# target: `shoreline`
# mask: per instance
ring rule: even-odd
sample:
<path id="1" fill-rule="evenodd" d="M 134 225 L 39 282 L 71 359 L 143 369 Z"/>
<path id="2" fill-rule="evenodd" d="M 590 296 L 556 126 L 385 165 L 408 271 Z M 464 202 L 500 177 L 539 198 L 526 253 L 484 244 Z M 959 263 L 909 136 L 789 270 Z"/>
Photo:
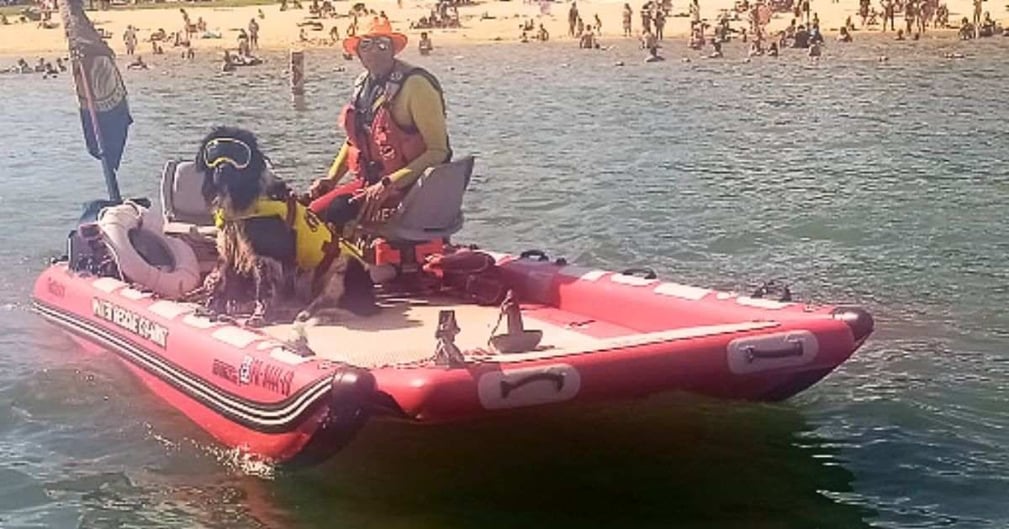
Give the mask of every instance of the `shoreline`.
<path id="1" fill-rule="evenodd" d="M 436 39 L 434 55 L 445 49 L 458 50 L 476 46 L 515 46 L 524 49 L 540 48 L 577 50 L 577 39 L 567 37 L 544 43 L 532 41 L 524 43 L 516 39 L 507 40 L 490 38 L 474 39 Z M 68 51 L 65 47 L 52 49 L 32 49 L 15 52 L 0 48 L 0 70 L 8 66 L 12 66 L 17 59 L 23 58 L 33 65 L 40 57 L 49 60 L 58 57 L 68 58 Z M 689 48 L 689 34 L 668 36 L 660 42 L 660 54 L 667 58 L 678 57 L 678 53 L 706 56 L 711 49 L 708 45 L 700 51 Z M 318 52 L 327 50 L 335 54 L 342 54 L 341 46 L 309 43 L 300 45 L 260 46 L 254 55 L 261 56 L 287 54 L 293 51 Z M 893 32 L 864 31 L 853 34 L 857 42 L 879 44 L 900 43 L 915 44 L 914 40 L 895 41 Z M 957 31 L 952 29 L 931 30 L 916 42 L 924 44 L 946 43 L 951 44 L 965 42 L 958 38 Z M 601 42 L 604 48 L 595 52 L 604 52 L 631 47 L 639 49 L 639 43 L 636 38 L 604 37 Z M 198 60 L 205 61 L 210 54 L 216 61 L 224 50 L 235 51 L 238 46 L 193 46 Z M 824 55 L 828 57 L 830 49 L 845 45 L 836 41 L 837 32 L 825 32 L 826 45 Z M 180 61 L 181 48 L 166 47 L 162 56 Z M 161 61 L 148 50 L 143 52 L 138 50 L 135 56 L 142 56 L 146 62 Z M 113 46 L 117 61 L 129 61 L 132 56 Z M 735 39 L 723 49 L 747 45 Z M 412 33 L 408 33 L 412 46 L 417 40 Z M 998 42 L 1002 37 L 986 39 Z M 416 56 L 416 50 L 412 49 L 408 53 Z M 641 48 L 642 57 L 648 52 Z M 594 50 L 580 50 L 589 53 Z M 806 50 L 802 48 L 801 52 L 805 55 Z"/>
<path id="2" fill-rule="evenodd" d="M 169 34 L 182 28 L 180 8 L 185 8 L 193 21 L 203 18 L 209 31 L 219 38 L 204 38 L 194 35 L 191 41 L 195 53 L 218 52 L 237 49 L 238 29 L 246 27 L 253 17 L 261 27 L 259 52 L 283 52 L 291 50 L 329 49 L 340 50 L 339 43 L 331 44 L 328 31 L 335 25 L 343 38 L 352 19 L 346 15 L 335 18 L 309 18 L 308 9 L 280 11 L 278 4 L 223 7 L 181 4 L 169 7 L 88 11 L 88 16 L 97 27 L 113 34 L 107 41 L 119 57 L 126 56 L 122 35 L 130 24 L 138 29 L 137 55 L 152 56 L 149 34 L 161 27 Z M 427 5 L 414 1 L 399 8 L 395 1 L 368 2 L 370 9 L 387 12 L 395 29 L 408 35 L 411 46 L 416 46 L 421 31 L 428 31 L 436 47 L 449 46 L 519 43 L 520 24 L 530 19 L 537 26 L 542 23 L 549 33 L 551 42 L 577 45 L 576 39 L 567 35 L 567 3 L 551 3 L 550 15 L 542 15 L 538 5 L 516 0 L 505 2 L 488 2 L 458 8 L 462 28 L 446 29 L 408 29 L 410 24 L 429 13 Z M 29 58 L 49 54 L 66 54 L 67 45 L 61 28 L 41 29 L 34 22 L 0 25 L 0 56 Z M 603 33 L 598 37 L 602 45 L 608 46 L 627 41 L 636 42 L 641 29 L 637 5 L 633 19 L 634 37 L 623 37 L 620 26 L 622 2 L 618 0 L 599 0 L 590 3 L 582 0 L 578 9 L 589 22 L 597 14 L 603 22 Z M 895 32 L 881 32 L 878 27 L 858 28 L 857 2 L 846 0 L 848 4 L 834 3 L 814 4 L 812 10 L 820 16 L 822 32 L 829 43 L 848 16 L 856 23 L 855 39 L 892 40 Z M 676 3 L 666 24 L 665 40 L 686 40 L 689 36 L 689 18 L 683 16 Z M 732 8 L 733 0 L 703 0 L 701 16 L 711 24 L 723 11 Z M 968 15 L 972 0 L 954 0 L 949 3 L 951 24 Z M 930 29 L 921 36 L 922 40 L 957 40 L 957 29 Z M 786 27 L 792 19 L 792 13 L 776 13 L 767 27 L 773 33 Z M 181 53 L 181 49 L 162 42 L 165 54 Z M 745 15 L 730 23 L 735 28 L 746 26 Z M 320 23 L 323 30 L 309 30 L 306 24 Z M 308 42 L 299 39 L 302 30 L 309 38 Z M 903 17 L 897 16 L 898 28 L 903 24 Z M 526 45 L 534 46 L 540 43 L 532 40 Z M 361 18 L 362 27 L 368 22 Z M 265 17 L 259 18 L 259 9 Z M 58 21 L 58 13 L 52 19 Z"/>

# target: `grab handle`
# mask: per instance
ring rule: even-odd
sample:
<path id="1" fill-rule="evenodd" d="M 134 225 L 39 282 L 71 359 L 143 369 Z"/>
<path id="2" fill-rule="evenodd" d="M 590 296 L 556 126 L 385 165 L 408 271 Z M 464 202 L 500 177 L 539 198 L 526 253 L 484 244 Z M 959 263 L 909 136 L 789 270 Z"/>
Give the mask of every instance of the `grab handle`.
<path id="1" fill-rule="evenodd" d="M 548 372 L 543 372 L 530 375 L 512 382 L 503 379 L 500 383 L 501 397 L 506 399 L 512 391 L 532 382 L 539 381 L 546 381 L 553 382 L 557 392 L 561 392 L 564 388 L 565 378 L 563 374 Z"/>
<path id="2" fill-rule="evenodd" d="M 621 275 L 641 277 L 644 279 L 649 280 L 657 279 L 657 274 L 652 268 L 646 267 L 641 268 L 631 268 L 624 270 L 620 273 Z"/>
<path id="3" fill-rule="evenodd" d="M 753 346 L 747 346 L 743 348 L 746 355 L 747 362 L 750 363 L 758 359 L 777 359 L 793 357 L 801 357 L 804 353 L 803 342 L 800 340 L 790 341 L 791 345 L 781 349 L 761 350 Z"/>
<path id="4" fill-rule="evenodd" d="M 549 259 L 548 255 L 544 251 L 537 249 L 532 249 L 521 252 L 520 259 L 534 259 L 541 262 L 544 261 L 548 261 Z"/>
<path id="5" fill-rule="evenodd" d="M 750 296 L 751 298 L 758 299 L 762 298 L 776 291 L 782 292 L 778 300 L 779 302 L 790 302 L 793 300 L 793 296 L 789 286 L 784 283 L 779 283 L 776 281 L 772 280 L 762 283 Z"/>

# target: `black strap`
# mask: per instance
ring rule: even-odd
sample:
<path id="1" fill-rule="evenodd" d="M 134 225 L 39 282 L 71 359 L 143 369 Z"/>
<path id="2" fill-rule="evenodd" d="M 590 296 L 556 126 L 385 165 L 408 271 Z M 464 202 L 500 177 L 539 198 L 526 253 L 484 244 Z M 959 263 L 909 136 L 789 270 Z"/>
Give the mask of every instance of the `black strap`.
<path id="1" fill-rule="evenodd" d="M 286 204 L 287 208 L 286 221 L 289 227 L 296 232 L 296 219 L 297 209 L 298 203 L 293 195 L 292 195 L 287 198 Z"/>
<path id="2" fill-rule="evenodd" d="M 340 249 L 339 240 L 334 233 L 333 239 L 323 245 L 322 249 L 324 254 L 323 258 L 315 270 L 313 276 L 313 287 L 322 278 L 332 265 L 335 260 L 340 254 Z"/>

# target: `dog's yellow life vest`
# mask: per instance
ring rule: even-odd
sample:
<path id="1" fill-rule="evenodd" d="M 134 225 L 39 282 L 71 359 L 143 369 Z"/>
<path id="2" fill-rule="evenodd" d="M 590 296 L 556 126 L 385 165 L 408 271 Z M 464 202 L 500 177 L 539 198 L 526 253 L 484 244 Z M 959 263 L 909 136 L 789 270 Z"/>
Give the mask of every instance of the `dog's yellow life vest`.
<path id="1" fill-rule="evenodd" d="M 328 251 L 336 251 L 333 233 L 311 210 L 294 200 L 288 202 L 269 198 L 261 197 L 250 208 L 235 216 L 226 216 L 221 208 L 216 210 L 214 215 L 216 227 L 220 228 L 228 221 L 242 220 L 251 218 L 276 216 L 288 223 L 296 233 L 296 257 L 298 267 L 303 270 L 312 270 L 319 266 L 325 259 Z"/>

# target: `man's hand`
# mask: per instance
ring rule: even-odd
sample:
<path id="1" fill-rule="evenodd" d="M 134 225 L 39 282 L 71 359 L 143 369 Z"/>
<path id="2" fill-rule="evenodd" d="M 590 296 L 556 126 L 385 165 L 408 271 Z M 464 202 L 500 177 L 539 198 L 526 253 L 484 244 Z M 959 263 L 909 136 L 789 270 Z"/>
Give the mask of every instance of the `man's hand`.
<path id="1" fill-rule="evenodd" d="M 377 214 L 392 191 L 392 187 L 379 182 L 371 185 L 360 191 L 354 196 L 354 200 L 365 200 L 358 218 L 366 222 L 371 221 Z"/>
<path id="2" fill-rule="evenodd" d="M 309 188 L 308 193 L 310 199 L 315 200 L 329 192 L 335 187 L 335 183 L 330 178 L 322 177 L 324 178 L 319 178 L 313 181 Z"/>

